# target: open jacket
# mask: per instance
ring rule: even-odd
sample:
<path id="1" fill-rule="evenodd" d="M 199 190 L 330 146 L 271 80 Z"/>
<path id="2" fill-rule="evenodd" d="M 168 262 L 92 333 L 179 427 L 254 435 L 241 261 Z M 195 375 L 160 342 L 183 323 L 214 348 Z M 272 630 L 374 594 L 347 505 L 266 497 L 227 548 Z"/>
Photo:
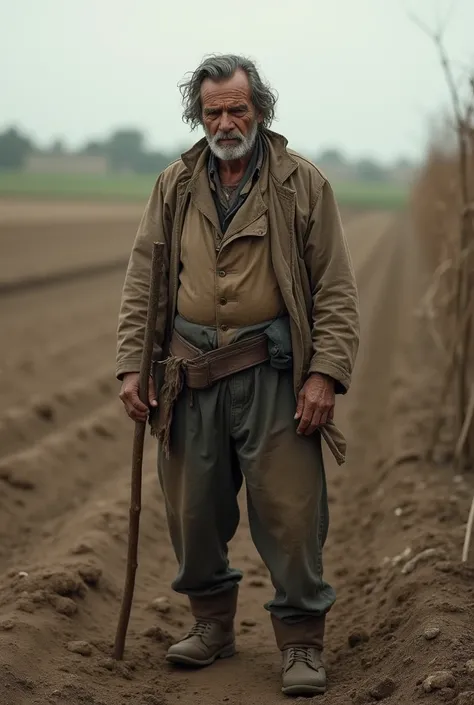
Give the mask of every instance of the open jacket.
<path id="1" fill-rule="evenodd" d="M 332 188 L 320 171 L 309 161 L 287 148 L 287 139 L 265 128 L 263 133 L 267 148 L 268 178 L 266 182 L 257 181 L 254 188 L 260 189 L 260 196 L 244 227 L 254 226 L 269 231 L 273 267 L 291 322 L 294 390 L 296 397 L 309 373 L 319 372 L 335 378 L 337 394 L 348 391 L 359 342 L 359 321 L 358 298 L 353 268 L 338 209 Z M 165 271 L 162 281 L 156 331 L 154 360 L 166 358 L 175 315 L 180 265 L 180 237 L 188 203 L 192 200 L 196 208 L 205 214 L 213 207 L 212 196 L 197 188 L 202 170 L 206 168 L 209 149 L 206 139 L 202 139 L 159 175 L 143 215 L 132 250 L 125 278 L 119 317 L 116 374 L 119 379 L 127 372 L 138 371 L 140 367 L 147 307 L 152 247 L 154 241 L 165 243 Z"/>

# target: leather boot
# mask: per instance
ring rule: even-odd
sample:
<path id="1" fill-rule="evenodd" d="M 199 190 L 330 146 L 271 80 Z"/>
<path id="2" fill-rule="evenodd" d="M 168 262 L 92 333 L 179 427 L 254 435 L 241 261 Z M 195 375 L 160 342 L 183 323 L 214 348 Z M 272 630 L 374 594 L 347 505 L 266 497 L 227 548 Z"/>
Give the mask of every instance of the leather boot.
<path id="1" fill-rule="evenodd" d="M 325 626 L 325 617 L 314 617 L 291 623 L 277 619 L 273 614 L 272 621 L 277 644 L 282 653 L 282 691 L 287 695 L 313 695 L 325 693 L 326 687 L 326 674 L 322 659 L 322 655 Z"/>
<path id="2" fill-rule="evenodd" d="M 309 647 L 291 647 L 282 651 L 282 692 L 287 695 L 313 695 L 325 693 L 326 687 L 326 673 L 321 658 L 321 651 L 315 648 Z"/>
<path id="3" fill-rule="evenodd" d="M 235 637 L 233 625 L 237 603 L 238 587 L 228 591 L 212 596 L 200 598 L 190 598 L 191 611 L 196 620 L 194 625 L 184 638 L 169 648 L 166 658 L 168 662 L 187 666 L 200 667 L 211 665 L 216 659 L 230 657 L 235 654 Z"/>

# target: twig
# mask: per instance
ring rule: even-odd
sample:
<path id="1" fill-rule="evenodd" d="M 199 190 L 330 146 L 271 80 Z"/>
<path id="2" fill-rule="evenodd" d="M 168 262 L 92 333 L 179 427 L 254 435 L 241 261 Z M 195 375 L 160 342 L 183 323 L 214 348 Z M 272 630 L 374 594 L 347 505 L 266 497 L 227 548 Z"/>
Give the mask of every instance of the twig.
<path id="1" fill-rule="evenodd" d="M 113 655 L 116 660 L 122 660 L 132 604 L 138 560 L 139 523 L 141 508 L 142 472 L 144 441 L 146 426 L 146 422 L 135 422 L 132 459 L 131 496 L 130 506 L 128 548 L 125 584 L 116 635 Z M 141 401 L 148 406 L 148 389 L 158 308 L 161 279 L 163 264 L 163 255 L 164 245 L 160 243 L 154 243 L 152 257 L 148 307 L 139 380 L 139 396 Z"/>
<path id="2" fill-rule="evenodd" d="M 474 417 L 474 383 L 471 388 L 471 392 L 470 396 L 467 410 L 460 436 L 457 443 L 455 451 L 455 457 L 459 460 L 461 459 L 462 453 L 470 428 L 472 421 Z"/>
<path id="3" fill-rule="evenodd" d="M 441 24 L 442 27 L 446 30 L 451 20 L 457 5 L 458 5 L 458 0 L 452 0 L 452 1 Z"/>
<path id="4" fill-rule="evenodd" d="M 459 125 L 461 118 L 460 102 L 455 80 L 452 74 L 449 58 L 445 49 L 443 41 L 443 34 L 446 28 L 446 24 L 436 31 L 434 31 L 418 17 L 415 13 L 408 11 L 407 13 L 413 23 L 417 25 L 421 31 L 431 39 L 437 47 L 441 63 L 450 93 L 452 102 L 457 124 Z"/>
<path id="5" fill-rule="evenodd" d="M 469 350 L 472 334 L 472 313 L 469 309 L 472 276 L 469 256 L 474 238 L 474 224 L 471 217 L 470 205 L 472 200 L 470 189 L 469 158 L 474 146 L 468 140 L 474 140 L 470 135 L 472 116 L 474 112 L 474 76 L 470 76 L 469 85 L 471 89 L 472 97 L 465 110 L 454 76 L 451 63 L 443 41 L 445 31 L 454 9 L 454 0 L 445 18 L 437 30 L 433 30 L 414 13 L 407 10 L 410 19 L 434 42 L 450 95 L 454 115 L 458 150 L 458 186 L 460 198 L 460 208 L 456 258 L 454 289 L 454 313 L 459 329 L 455 332 L 452 356 L 448 365 L 441 402 L 448 391 L 452 373 L 456 368 L 456 426 L 459 432 L 458 442 L 455 448 L 455 457 L 462 466 L 461 453 L 468 457 L 471 450 L 469 446 L 469 430 L 472 420 L 471 400 L 467 400 L 469 357 Z M 439 288 L 440 275 L 437 270 L 429 295 L 424 302 L 428 309 L 430 323 L 435 319 L 431 310 L 433 300 Z M 433 429 L 432 442 L 427 450 L 430 458 L 437 441 L 443 420 L 440 413 Z M 433 335 L 438 346 L 440 341 Z"/>
<path id="6" fill-rule="evenodd" d="M 470 544 L 472 536 L 474 523 L 474 497 L 473 497 L 468 518 L 466 529 L 464 542 L 462 554 L 462 562 L 467 562 L 469 556 L 469 552 Z"/>
<path id="7" fill-rule="evenodd" d="M 454 337 L 449 356 L 449 363 L 445 373 L 445 378 L 441 388 L 440 401 L 437 408 L 442 408 L 442 403 L 448 392 L 452 382 L 451 377 L 455 367 L 458 356 L 458 351 L 459 341 L 463 339 L 464 332 L 472 313 L 469 308 L 464 314 L 459 323 Z M 427 459 L 431 460 L 444 419 L 441 413 L 437 415 L 431 438 L 431 442 L 427 449 Z"/>

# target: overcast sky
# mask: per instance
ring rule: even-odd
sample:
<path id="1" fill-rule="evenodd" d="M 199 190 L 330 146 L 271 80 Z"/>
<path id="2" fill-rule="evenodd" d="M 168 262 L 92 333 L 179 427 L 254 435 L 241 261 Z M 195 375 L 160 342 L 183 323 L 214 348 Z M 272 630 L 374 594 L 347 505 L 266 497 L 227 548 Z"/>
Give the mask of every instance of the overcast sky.
<path id="1" fill-rule="evenodd" d="M 176 83 L 208 53 L 232 52 L 251 56 L 280 95 L 274 129 L 286 135 L 292 147 L 312 155 L 324 146 L 339 146 L 350 156 L 372 155 L 389 160 L 401 154 L 417 157 L 422 151 L 431 117 L 448 102 L 446 89 L 433 45 L 407 17 L 406 8 L 416 9 L 418 16 L 433 27 L 452 5 L 451 0 L 243 0 L 233 3 L 209 0 L 0 0 L 0 128 L 15 123 L 44 144 L 58 136 L 74 147 L 90 137 L 103 137 L 116 126 L 135 126 L 143 128 L 151 145 L 169 148 L 189 144 L 202 134 L 190 132 L 181 120 L 181 103 Z M 474 0 L 457 0 L 446 35 L 447 46 L 455 61 L 474 64 Z"/>

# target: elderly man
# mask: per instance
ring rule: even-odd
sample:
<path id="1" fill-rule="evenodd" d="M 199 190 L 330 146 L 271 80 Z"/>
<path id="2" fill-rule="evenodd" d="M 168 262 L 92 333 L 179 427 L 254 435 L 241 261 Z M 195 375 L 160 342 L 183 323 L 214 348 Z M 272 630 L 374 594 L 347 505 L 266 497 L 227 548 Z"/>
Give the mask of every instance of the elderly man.
<path id="1" fill-rule="evenodd" d="M 323 579 L 322 552 L 328 529 L 328 508 L 321 439 L 326 441 L 339 463 L 344 461 L 344 441 L 333 422 L 335 395 L 347 392 L 358 347 L 359 327 L 357 289 L 335 197 L 327 180 L 311 162 L 287 148 L 286 139 L 270 130 L 276 99 L 250 60 L 232 55 L 207 57 L 182 86 L 185 122 L 204 129 L 205 137 L 159 175 L 135 238 L 124 285 L 118 328 L 117 377 L 122 381 L 121 398 L 131 419 L 150 422 L 159 441 L 158 466 L 171 538 L 179 566 L 173 589 L 188 597 L 195 623 L 190 632 L 168 650 L 168 662 L 203 667 L 235 653 L 234 623 L 241 572 L 228 563 L 228 545 L 239 525 L 238 493 L 245 478 L 251 537 L 270 574 L 276 593 L 266 605 L 282 657 L 283 693 L 294 695 L 325 692 L 326 676 L 322 661 L 325 617 L 335 601 L 334 589 Z M 138 400 L 138 373 L 144 336 L 152 247 L 154 240 L 165 243 L 165 263 L 148 408 Z"/>

